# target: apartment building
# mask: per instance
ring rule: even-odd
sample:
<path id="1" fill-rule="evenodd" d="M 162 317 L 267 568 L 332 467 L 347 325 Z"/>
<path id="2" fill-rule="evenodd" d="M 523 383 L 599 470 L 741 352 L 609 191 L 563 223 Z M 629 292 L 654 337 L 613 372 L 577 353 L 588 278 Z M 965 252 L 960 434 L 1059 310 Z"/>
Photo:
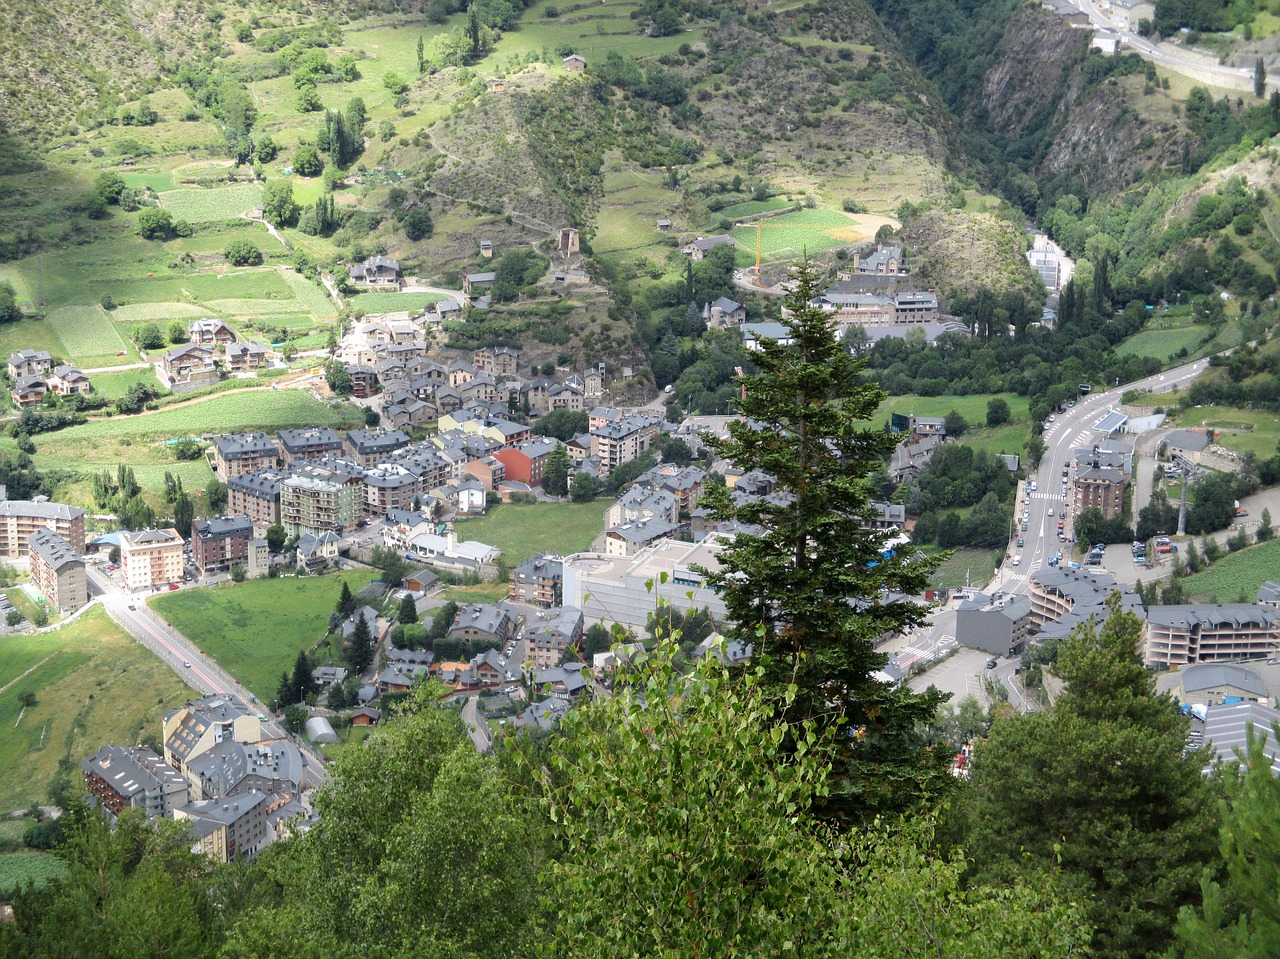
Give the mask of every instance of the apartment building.
<path id="1" fill-rule="evenodd" d="M 1176 667 L 1194 663 L 1208 663 L 1274 656 L 1280 648 L 1280 610 L 1260 604 L 1195 604 L 1151 607 L 1148 611 L 1144 635 L 1144 663 L 1153 668 Z"/>
<path id="2" fill-rule="evenodd" d="M 1124 493 L 1128 486 L 1128 481 L 1121 469 L 1106 467 L 1090 467 L 1077 474 L 1074 484 L 1077 515 L 1086 509 L 1098 508 L 1107 520 L 1118 518 L 1123 512 Z"/>
<path id="3" fill-rule="evenodd" d="M 132 591 L 159 587 L 182 582 L 184 575 L 184 542 L 181 536 L 174 528 L 135 531 L 122 534 L 120 543 L 121 561 L 126 588 Z"/>
<path id="4" fill-rule="evenodd" d="M 256 714 L 250 713 L 245 705 L 231 696 L 211 695 L 187 703 L 167 714 L 163 719 L 164 761 L 182 775 L 187 763 L 222 742 L 228 740 L 249 744 L 261 741 L 261 724 Z"/>
<path id="5" fill-rule="evenodd" d="M 581 610 L 571 607 L 548 609 L 529 618 L 525 626 L 525 638 L 528 650 L 526 661 L 537 669 L 546 669 L 559 665 L 567 653 L 578 648 L 583 634 L 584 618 Z"/>
<path id="6" fill-rule="evenodd" d="M 363 500 L 357 493 L 358 486 L 336 479 L 325 479 L 314 476 L 290 476 L 280 482 L 280 522 L 291 536 L 299 536 L 308 532 L 317 534 L 327 531 L 340 533 L 354 529 L 359 516 L 363 514 Z"/>
<path id="7" fill-rule="evenodd" d="M 545 556 L 536 556 L 511 571 L 508 600 L 533 605 L 541 608 L 548 609 L 558 604 L 563 580 L 563 562 L 559 557 Z"/>
<path id="8" fill-rule="evenodd" d="M 249 518 L 256 533 L 264 534 L 266 529 L 280 523 L 280 483 L 288 474 L 280 470 L 265 469 L 236 476 L 227 481 L 229 512 L 233 515 L 245 515 Z"/>
<path id="9" fill-rule="evenodd" d="M 84 510 L 77 507 L 52 502 L 42 496 L 30 501 L 3 499 L 3 487 L 0 487 L 0 556 L 7 558 L 20 558 L 28 555 L 30 535 L 40 529 L 52 530 L 65 540 L 74 551 L 82 554 L 85 547 Z"/>
<path id="10" fill-rule="evenodd" d="M 353 430 L 348 432 L 346 440 L 352 459 L 364 468 L 374 466 L 394 453 L 410 444 L 411 439 L 408 434 L 400 430 Z"/>
<path id="11" fill-rule="evenodd" d="M 190 834 L 194 848 L 220 863 L 232 862 L 239 856 L 253 856 L 262 850 L 274 837 L 274 833 L 268 830 L 267 815 L 268 797 L 260 793 L 252 792 L 227 800 L 206 800 L 194 802 L 175 810 L 174 819 L 191 821 Z"/>
<path id="12" fill-rule="evenodd" d="M 78 609 L 88 602 L 87 582 L 84 562 L 81 556 L 59 534 L 47 529 L 40 529 L 33 532 L 29 538 L 30 558 L 29 568 L 32 582 L 56 610 L 71 611 Z"/>
<path id="13" fill-rule="evenodd" d="M 603 424 L 591 432 L 591 455 L 601 457 L 601 475 L 606 475 L 619 466 L 636 458 L 658 442 L 661 434 L 661 422 L 659 418 L 632 414 L 617 421 Z"/>
<path id="14" fill-rule="evenodd" d="M 506 479 L 525 483 L 530 486 L 539 486 L 545 474 L 546 461 L 558 444 L 555 439 L 536 438 L 496 451 L 492 455 L 505 465 Z"/>
<path id="15" fill-rule="evenodd" d="M 239 564 L 247 569 L 250 555 L 250 543 L 254 535 L 253 521 L 246 515 L 200 518 L 193 523 L 192 540 L 194 562 L 202 574 L 228 570 L 233 564 Z"/>
<path id="16" fill-rule="evenodd" d="M 264 469 L 275 467 L 278 455 L 278 450 L 274 440 L 264 432 L 224 434 L 214 437 L 212 442 L 214 453 L 214 470 L 224 482 L 229 482 L 232 478 Z"/>
<path id="17" fill-rule="evenodd" d="M 278 432 L 279 443 L 283 460 L 287 465 L 299 460 L 312 460 L 342 455 L 344 446 L 341 436 L 331 428 L 323 427 L 314 428 L 283 429 Z"/>
<path id="18" fill-rule="evenodd" d="M 108 813 L 112 819 L 127 809 L 135 808 L 142 809 L 148 818 L 168 817 L 188 801 L 187 782 L 149 748 L 107 744 L 91 757 L 81 762 L 82 782 L 93 803 Z"/>

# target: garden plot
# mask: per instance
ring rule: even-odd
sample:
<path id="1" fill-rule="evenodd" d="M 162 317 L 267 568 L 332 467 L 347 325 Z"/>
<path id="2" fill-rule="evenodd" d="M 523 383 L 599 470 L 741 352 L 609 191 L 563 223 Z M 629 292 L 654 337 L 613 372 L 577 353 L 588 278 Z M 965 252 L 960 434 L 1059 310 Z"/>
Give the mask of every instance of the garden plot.
<path id="1" fill-rule="evenodd" d="M 195 224 L 237 219 L 262 204 L 262 187 L 257 184 L 239 184 L 217 188 L 176 190 L 159 194 L 159 203 L 175 217 Z"/>
<path id="2" fill-rule="evenodd" d="M 308 313 L 306 306 L 297 300 L 251 299 L 225 299 L 207 301 L 208 306 L 217 311 L 228 314 L 261 317 L 283 313 Z"/>
<path id="3" fill-rule="evenodd" d="M 378 293 L 360 293 L 352 298 L 351 307 L 354 312 L 364 314 L 377 314 L 404 311 L 414 312 L 424 310 L 428 304 L 439 302 L 447 298 L 437 294 L 425 293 Z"/>
<path id="4" fill-rule="evenodd" d="M 48 315 L 47 321 L 64 346 L 69 360 L 82 363 L 90 359 L 103 359 L 114 360 L 118 352 L 127 351 L 128 346 L 107 312 L 100 305 L 64 307 L 53 311 Z"/>
<path id="5" fill-rule="evenodd" d="M 325 290 L 307 278 L 291 271 L 287 271 L 283 275 L 285 280 L 294 292 L 296 297 L 307 310 L 318 319 L 334 318 L 337 314 L 337 307 Z"/>

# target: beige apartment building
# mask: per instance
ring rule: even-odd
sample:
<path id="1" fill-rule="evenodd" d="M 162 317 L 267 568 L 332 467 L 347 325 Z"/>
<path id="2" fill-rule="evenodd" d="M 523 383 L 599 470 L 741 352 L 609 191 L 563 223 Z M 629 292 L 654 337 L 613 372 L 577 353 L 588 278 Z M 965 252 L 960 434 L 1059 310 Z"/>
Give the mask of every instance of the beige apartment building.
<path id="1" fill-rule="evenodd" d="M 85 546 L 85 510 L 72 506 L 52 502 L 42 496 L 30 501 L 3 499 L 3 488 L 0 486 L 0 556 L 7 558 L 20 558 L 28 555 L 30 535 L 38 529 L 49 529 L 61 536 L 76 553 L 83 553 Z"/>
<path id="2" fill-rule="evenodd" d="M 122 567 L 126 589 L 132 590 L 152 589 L 160 586 L 182 582 L 184 574 L 184 541 L 175 529 L 170 528 L 161 530 L 153 529 L 122 534 L 120 543 Z"/>
<path id="3" fill-rule="evenodd" d="M 29 538 L 30 556 L 30 573 L 33 584 L 50 602 L 53 607 L 65 611 L 73 611 L 85 605 L 88 600 L 85 566 L 82 558 L 60 535 L 48 529 L 40 529 L 33 532 Z"/>

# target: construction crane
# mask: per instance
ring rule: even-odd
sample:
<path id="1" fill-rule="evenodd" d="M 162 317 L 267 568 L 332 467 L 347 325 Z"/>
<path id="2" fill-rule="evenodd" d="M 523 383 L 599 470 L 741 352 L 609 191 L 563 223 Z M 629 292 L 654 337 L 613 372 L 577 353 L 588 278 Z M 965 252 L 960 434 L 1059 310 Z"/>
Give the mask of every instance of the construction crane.
<path id="1" fill-rule="evenodd" d="M 735 225 L 737 228 L 748 227 L 754 225 L 756 233 L 754 274 L 759 277 L 762 258 L 762 231 L 767 228 L 784 229 L 795 229 L 794 224 L 768 224 L 761 220 L 755 220 L 754 224 L 741 222 Z"/>

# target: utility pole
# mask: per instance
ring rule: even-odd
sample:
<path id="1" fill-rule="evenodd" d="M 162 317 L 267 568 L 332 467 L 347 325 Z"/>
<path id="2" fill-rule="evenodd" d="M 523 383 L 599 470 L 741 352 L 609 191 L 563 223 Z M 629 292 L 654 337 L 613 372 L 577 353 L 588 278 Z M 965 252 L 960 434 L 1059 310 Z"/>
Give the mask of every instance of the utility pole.
<path id="1" fill-rule="evenodd" d="M 1194 471 L 1194 466 L 1183 457 L 1179 456 L 1177 460 L 1182 478 L 1177 535 L 1186 536 L 1187 498 L 1187 490 Z"/>

